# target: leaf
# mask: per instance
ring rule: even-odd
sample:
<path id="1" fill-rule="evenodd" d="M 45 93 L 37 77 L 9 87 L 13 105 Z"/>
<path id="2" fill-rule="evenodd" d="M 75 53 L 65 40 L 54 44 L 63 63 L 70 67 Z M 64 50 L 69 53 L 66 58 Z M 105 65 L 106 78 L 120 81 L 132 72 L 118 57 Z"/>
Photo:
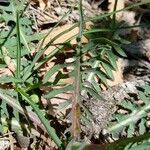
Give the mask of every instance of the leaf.
<path id="1" fill-rule="evenodd" d="M 126 53 L 124 52 L 122 48 L 118 45 L 113 44 L 113 46 L 117 53 L 124 57 L 127 57 Z"/>
<path id="2" fill-rule="evenodd" d="M 58 70 L 62 68 L 62 65 L 54 65 L 45 75 L 43 79 L 43 83 L 44 85 L 47 81 L 48 83 L 49 78 L 55 73 L 59 71 Z"/>
<path id="3" fill-rule="evenodd" d="M 67 86 L 57 89 L 53 89 L 52 91 L 45 95 L 44 94 L 44 98 L 46 98 L 50 99 L 56 96 L 57 95 L 62 93 L 65 92 L 74 90 L 74 87 L 71 85 L 67 85 Z"/>
<path id="4" fill-rule="evenodd" d="M 48 81 L 50 77 L 61 69 L 63 69 L 65 67 L 74 66 L 74 63 L 69 63 L 67 64 L 66 62 L 65 64 L 61 64 L 55 65 L 52 67 L 50 69 L 45 75 L 43 79 L 43 83 L 44 85 L 47 81 L 48 83 Z"/>
<path id="5" fill-rule="evenodd" d="M 20 129 L 21 132 L 21 127 L 22 129 L 21 124 L 16 118 L 16 116 L 14 119 L 14 116 L 11 120 L 11 126 L 13 127 L 11 127 L 13 131 L 16 131 L 14 132 L 18 133 Z"/>
<path id="6" fill-rule="evenodd" d="M 18 123 L 20 122 L 20 119 L 19 112 L 14 109 L 13 112 L 13 114 L 15 118 Z"/>
<path id="7" fill-rule="evenodd" d="M 99 83 L 96 82 L 94 78 L 93 80 L 92 78 L 91 83 L 95 90 L 99 93 L 101 90 Z"/>
<path id="8" fill-rule="evenodd" d="M 106 28 L 101 29 L 103 28 L 99 29 L 92 29 L 88 31 L 86 31 L 82 34 L 85 34 L 86 37 L 86 34 L 94 33 L 103 32 L 113 32 L 113 30 L 111 29 L 106 29 L 108 28 L 104 29 Z"/>
<path id="9" fill-rule="evenodd" d="M 96 45 L 92 42 L 88 42 L 90 43 L 85 44 L 83 48 L 81 50 L 82 54 L 84 54 L 89 51 L 93 49 L 95 46 Z"/>
<path id="10" fill-rule="evenodd" d="M 145 93 L 141 91 L 138 91 L 139 94 L 138 94 L 140 98 L 146 105 L 150 104 L 150 98 L 146 97 Z"/>
<path id="11" fill-rule="evenodd" d="M 89 111 L 89 108 L 88 108 L 83 105 L 82 105 L 83 110 L 84 110 L 85 114 L 84 114 L 85 116 L 81 115 L 81 117 L 83 119 L 83 121 L 85 121 L 88 124 L 92 123 L 90 121 L 92 119 L 92 120 L 95 118 L 93 116 L 92 113 Z M 85 117 L 85 116 L 87 116 Z"/>
<path id="12" fill-rule="evenodd" d="M 21 36 L 20 38 L 21 34 L 19 20 L 19 12 L 17 12 L 16 15 L 16 31 L 17 39 L 16 37 L 17 43 L 17 60 L 16 58 L 17 63 L 16 76 L 16 78 L 20 79 L 21 75 L 20 72 L 21 74 Z"/>
<path id="13" fill-rule="evenodd" d="M 100 71 L 96 71 L 96 75 L 100 78 L 101 82 L 106 86 L 107 86 L 107 79 L 106 81 L 107 78 L 104 72 Z"/>
<path id="14" fill-rule="evenodd" d="M 3 111 L 7 117 L 8 119 L 9 117 L 9 113 L 7 109 L 7 106 L 5 101 L 2 101 L 1 105 L 0 106 L 2 110 L 3 108 Z"/>
<path id="15" fill-rule="evenodd" d="M 112 132 L 112 136 L 114 139 L 118 139 L 119 138 L 121 134 L 124 129 L 124 127 L 119 127 L 121 128 L 118 128 Z"/>
<path id="16" fill-rule="evenodd" d="M 7 133 L 9 129 L 8 128 L 8 120 L 7 122 L 8 117 L 6 115 L 3 111 L 2 109 L 0 113 L 2 114 L 0 114 L 1 116 L 0 121 L 2 129 L 1 132 L 2 134 L 6 134 Z"/>
<path id="17" fill-rule="evenodd" d="M 34 110 L 38 116 L 42 123 L 45 127 L 49 135 L 54 141 L 58 147 L 59 148 L 61 147 L 62 143 L 59 138 L 56 134 L 54 130 L 50 125 L 48 120 L 46 119 L 41 111 L 35 103 L 33 102 L 32 101 L 28 95 L 23 91 L 20 89 L 18 89 L 18 91 L 22 96 L 27 103 L 29 103 L 29 104 Z"/>
<path id="18" fill-rule="evenodd" d="M 108 59 L 110 62 L 112 66 L 116 71 L 117 68 L 117 62 L 116 64 L 117 60 L 116 57 L 112 51 L 106 51 L 108 58 Z"/>
<path id="19" fill-rule="evenodd" d="M 62 110 L 66 109 L 70 104 L 71 106 L 71 102 L 73 101 L 69 100 L 67 100 L 64 102 L 59 103 L 58 108 L 58 110 Z"/>
<path id="20" fill-rule="evenodd" d="M 8 76 L 4 76 L 0 77 L 0 83 L 4 83 L 2 84 L 7 83 L 22 83 L 24 81 L 21 79 L 17 79 L 16 77 Z"/>
<path id="21" fill-rule="evenodd" d="M 138 145 L 134 147 L 131 147 L 130 150 L 149 150 L 150 148 L 150 143 L 146 143 L 148 144 L 144 143 L 139 145 Z"/>
<path id="22" fill-rule="evenodd" d="M 93 97 L 97 100 L 103 100 L 103 98 L 93 89 L 89 87 L 85 86 L 84 86 L 81 88 L 86 90 L 84 91 L 86 91 Z"/>
<path id="23" fill-rule="evenodd" d="M 106 72 L 106 74 L 110 79 L 114 80 L 114 79 L 111 66 L 107 63 L 103 62 L 101 62 L 101 63 L 103 67 Z"/>
<path id="24" fill-rule="evenodd" d="M 92 89 L 96 92 L 99 93 L 101 91 L 99 83 L 95 83 L 97 82 L 93 80 L 95 79 L 91 79 L 91 82 L 87 81 L 86 80 L 83 84 L 83 86 L 88 87 Z M 97 85 L 94 85 L 95 84 Z M 96 88 L 95 89 L 95 87 L 96 87 Z"/>
<path id="25" fill-rule="evenodd" d="M 45 63 L 56 54 L 63 46 L 59 46 L 62 47 L 58 49 L 59 48 L 57 48 L 48 54 L 46 58 L 42 60 L 43 61 L 36 66 L 35 65 L 37 62 L 41 57 L 49 46 L 57 39 L 64 34 L 68 32 L 76 27 L 76 25 L 75 25 L 68 29 L 53 37 L 44 47 L 44 48 L 42 47 L 44 42 L 48 36 L 54 29 L 55 28 L 61 23 L 62 19 L 63 19 L 67 16 L 69 12 L 65 14 L 51 30 L 50 28 L 50 30 L 47 34 L 43 39 L 39 47 L 38 51 L 35 56 L 27 71 L 26 71 L 24 76 L 23 79 L 26 80 L 28 79 L 33 72 L 34 71 L 36 70 Z M 68 42 L 69 40 L 68 41 L 64 41 L 64 42 Z"/>
<path id="26" fill-rule="evenodd" d="M 146 127 L 147 127 L 146 123 L 146 119 L 145 119 L 148 115 L 150 111 L 150 102 L 149 104 L 147 97 L 148 99 L 150 95 L 145 96 L 146 92 L 146 90 L 144 94 L 144 91 L 141 91 L 141 89 L 139 89 L 139 97 L 140 95 L 141 99 L 144 99 L 144 104 L 139 106 L 135 104 L 129 100 L 124 100 L 120 105 L 126 109 L 130 110 L 130 113 L 128 114 L 114 114 L 114 118 L 117 119 L 117 123 L 107 129 L 112 133 L 115 132 L 119 129 L 123 128 L 124 127 L 128 127 L 128 132 L 127 136 L 132 136 L 134 132 L 134 130 L 137 131 L 136 127 L 138 124 L 139 129 L 139 133 L 141 134 L 146 132 Z M 141 120 L 140 121 L 140 122 L 137 121 Z"/>
<path id="27" fill-rule="evenodd" d="M 2 6 L 2 11 L 3 9 L 1 16 L 5 19 L 3 20 L 7 23 L 11 22 L 15 22 L 13 24 L 11 23 L 11 26 L 10 24 L 6 24 L 8 25 L 8 29 L 6 30 L 7 29 L 2 30 L 2 31 L 0 34 L 4 40 L 1 42 L 0 43 L 4 46 L 5 46 L 9 53 L 8 55 L 12 58 L 16 58 L 17 45 L 16 40 L 16 28 L 15 24 L 17 20 L 16 19 L 16 13 L 17 11 L 22 13 L 26 7 L 27 3 L 26 5 L 25 0 L 23 0 L 19 2 L 17 0 L 17 4 L 15 0 L 11 0 L 13 1 L 8 2 L 8 6 Z M 30 19 L 23 15 L 24 16 L 20 16 L 19 21 L 20 19 L 20 25 L 19 23 L 20 31 L 20 35 L 22 47 L 24 47 L 22 50 L 22 56 L 26 55 L 24 54 L 29 54 L 29 52 L 31 52 L 32 45 L 31 41 L 36 41 L 34 40 L 40 39 L 38 35 L 34 36 L 34 34 L 31 27 L 32 25 L 32 23 Z"/>
<path id="28" fill-rule="evenodd" d="M 115 117 L 114 118 L 119 122 L 124 120 L 128 118 L 129 116 L 130 115 L 119 114 L 115 114 Z"/>
<path id="29" fill-rule="evenodd" d="M 120 105 L 125 108 L 131 111 L 134 111 L 138 109 L 136 105 L 130 101 L 128 100 L 124 100 Z"/>
<path id="30" fill-rule="evenodd" d="M 134 134 L 135 128 L 135 124 L 131 123 L 128 128 L 127 132 L 127 136 L 130 137 L 132 137 Z"/>
<path id="31" fill-rule="evenodd" d="M 142 134 L 146 133 L 146 119 L 144 118 L 142 118 L 138 126 L 139 126 L 139 131 L 140 135 L 144 135 Z"/>
<path id="32" fill-rule="evenodd" d="M 150 94 L 150 85 L 144 85 L 143 88 L 144 88 L 146 92 Z"/>

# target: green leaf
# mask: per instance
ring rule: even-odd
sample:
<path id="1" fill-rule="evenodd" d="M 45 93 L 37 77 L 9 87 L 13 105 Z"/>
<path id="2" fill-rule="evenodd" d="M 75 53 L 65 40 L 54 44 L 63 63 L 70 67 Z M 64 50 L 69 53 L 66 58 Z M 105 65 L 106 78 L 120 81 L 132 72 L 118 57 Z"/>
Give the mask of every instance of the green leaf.
<path id="1" fill-rule="evenodd" d="M 24 110 L 23 109 L 17 101 L 13 98 L 12 99 L 12 95 L 10 96 L 6 94 L 7 92 L 6 91 L 8 90 L 4 90 L 0 89 L 0 98 L 8 104 L 8 105 L 12 107 L 19 112 L 23 114 L 24 114 Z"/>
<path id="2" fill-rule="evenodd" d="M 7 109 L 7 106 L 5 101 L 2 101 L 1 105 L 0 106 L 2 110 L 3 108 L 3 111 L 7 117 L 8 119 L 9 117 L 9 113 Z"/>
<path id="3" fill-rule="evenodd" d="M 47 81 L 48 83 L 49 78 L 61 69 L 63 69 L 65 67 L 74 66 L 74 63 L 69 63 L 67 64 L 66 62 L 65 64 L 61 64 L 55 65 L 51 68 L 50 69 L 45 75 L 43 79 L 43 83 L 44 85 Z"/>
<path id="4" fill-rule="evenodd" d="M 55 26 L 51 29 L 50 30 L 47 34 L 43 39 L 39 47 L 38 51 L 33 60 L 28 69 L 25 73 L 24 77 L 22 78 L 25 80 L 27 80 L 28 76 L 29 78 L 31 74 L 38 68 L 46 62 L 51 58 L 59 51 L 60 51 L 60 47 L 59 49 L 57 48 L 48 54 L 48 56 L 44 59 L 46 60 L 42 60 L 42 63 L 39 63 L 38 66 L 35 67 L 35 65 L 37 62 L 41 57 L 49 46 L 57 39 L 64 34 L 70 31 L 76 27 L 78 25 L 75 25 L 68 29 L 53 37 L 44 47 L 43 49 L 42 47 L 44 42 L 50 33 L 61 23 L 62 19 L 64 19 L 68 14 L 67 12 L 58 22 Z M 62 47 L 64 46 L 59 46 Z M 67 42 L 66 40 L 65 42 Z"/>
<path id="5" fill-rule="evenodd" d="M 99 93 L 101 90 L 99 83 L 96 82 L 94 78 L 92 80 L 91 78 L 91 83 L 96 91 Z"/>
<path id="6" fill-rule="evenodd" d="M 125 53 L 121 47 L 119 45 L 113 44 L 113 46 L 117 53 L 124 57 L 127 57 L 126 53 Z"/>
<path id="7" fill-rule="evenodd" d="M 114 80 L 113 74 L 112 71 L 112 67 L 107 63 L 102 61 L 101 63 L 103 67 L 106 72 L 106 74 L 110 79 Z"/>
<path id="8" fill-rule="evenodd" d="M 149 150 L 150 148 L 150 142 L 146 144 L 144 143 L 131 148 L 128 150 Z"/>
<path id="9" fill-rule="evenodd" d="M 146 97 L 145 93 L 141 91 L 138 91 L 138 94 L 140 98 L 146 105 L 150 104 L 150 98 L 148 97 Z"/>
<path id="10" fill-rule="evenodd" d="M 145 118 L 142 118 L 138 126 L 139 126 L 139 131 L 140 135 L 144 135 L 142 134 L 146 133 L 146 122 L 147 122 Z"/>
<path id="11" fill-rule="evenodd" d="M 21 73 L 20 75 L 21 71 L 21 43 L 20 39 L 21 41 L 20 34 L 21 36 L 20 32 L 21 34 L 20 30 L 19 17 L 19 12 L 17 12 L 16 15 L 16 26 L 17 40 L 16 38 L 17 42 L 17 71 L 16 78 L 20 79 L 21 75 L 20 77 Z"/>
<path id="12" fill-rule="evenodd" d="M 115 54 L 111 51 L 106 51 L 108 58 L 108 59 L 110 62 L 112 66 L 116 71 L 117 68 L 117 60 Z"/>
<path id="13" fill-rule="evenodd" d="M 107 86 L 107 79 L 106 81 L 107 78 L 104 72 L 100 71 L 97 71 L 95 72 L 96 74 L 100 79 L 102 83 L 106 86 Z"/>
<path id="14" fill-rule="evenodd" d="M 58 110 L 62 110 L 66 109 L 70 104 L 71 106 L 72 101 L 71 100 L 67 100 L 64 102 L 59 103 L 58 108 Z"/>
<path id="15" fill-rule="evenodd" d="M 120 105 L 125 108 L 127 108 L 127 109 L 132 111 L 137 110 L 137 106 L 135 104 L 128 100 L 124 100 Z"/>
<path id="16" fill-rule="evenodd" d="M 44 98 L 50 99 L 56 96 L 57 95 L 65 92 L 74 90 L 74 89 L 73 85 L 67 85 L 67 86 L 57 89 L 53 89 L 52 91 L 45 95 L 44 94 Z"/>
<path id="17" fill-rule="evenodd" d="M 20 89 L 17 89 L 20 94 L 21 94 L 24 99 L 34 110 L 41 121 L 45 127 L 49 135 L 54 141 L 58 147 L 59 148 L 61 148 L 62 144 L 62 143 L 59 138 L 56 134 L 54 129 L 51 127 L 49 122 L 44 116 L 40 109 L 38 107 L 31 99 L 25 92 Z"/>
<path id="18" fill-rule="evenodd" d="M 7 122 L 8 117 L 6 115 L 3 111 L 2 109 L 0 113 L 1 116 L 0 121 L 2 129 L 1 132 L 2 134 L 6 134 L 7 133 L 9 129 L 8 128 L 8 120 Z"/>
<path id="19" fill-rule="evenodd" d="M 4 76 L 0 77 L 0 83 L 4 83 L 2 84 L 7 83 L 22 83 L 24 81 L 21 79 L 17 79 L 16 77 L 8 76 Z"/>
<path id="20" fill-rule="evenodd" d="M 128 128 L 127 133 L 128 138 L 129 137 L 133 137 L 135 129 L 135 124 L 131 123 Z"/>
<path id="21" fill-rule="evenodd" d="M 114 118 L 119 122 L 124 120 L 128 118 L 129 116 L 130 115 L 119 114 L 115 114 L 115 117 Z"/>
<path id="22" fill-rule="evenodd" d="M 86 91 L 93 97 L 97 100 L 104 100 L 95 90 L 87 86 L 83 86 L 82 89 L 86 89 L 84 90 Z"/>
<path id="23" fill-rule="evenodd" d="M 91 50 L 95 47 L 95 44 L 92 42 L 88 42 L 90 43 L 85 44 L 83 48 L 81 50 L 82 54 L 84 54 Z"/>
<path id="24" fill-rule="evenodd" d="M 150 94 L 150 85 L 145 85 L 141 87 L 144 88 L 146 92 Z"/>
<path id="25" fill-rule="evenodd" d="M 17 120 L 19 124 L 20 121 L 19 111 L 18 113 L 18 111 L 14 109 L 13 112 L 14 118 L 15 116 L 16 122 Z"/>

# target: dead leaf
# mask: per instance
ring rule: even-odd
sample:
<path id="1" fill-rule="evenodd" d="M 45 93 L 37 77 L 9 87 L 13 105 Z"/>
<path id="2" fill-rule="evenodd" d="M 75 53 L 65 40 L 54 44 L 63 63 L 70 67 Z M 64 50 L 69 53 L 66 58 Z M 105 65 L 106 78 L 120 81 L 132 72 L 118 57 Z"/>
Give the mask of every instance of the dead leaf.
<path id="1" fill-rule="evenodd" d="M 7 54 L 7 49 L 4 47 L 2 47 L 2 52 L 4 56 L 4 60 L 10 72 L 13 72 L 11 74 L 15 72 L 16 68 L 15 64 L 14 63 L 11 59 Z"/>
<path id="2" fill-rule="evenodd" d="M 43 10 L 47 7 L 50 7 L 50 1 L 48 0 L 29 0 L 29 3 L 34 4 L 32 3 L 38 4 L 41 10 Z"/>

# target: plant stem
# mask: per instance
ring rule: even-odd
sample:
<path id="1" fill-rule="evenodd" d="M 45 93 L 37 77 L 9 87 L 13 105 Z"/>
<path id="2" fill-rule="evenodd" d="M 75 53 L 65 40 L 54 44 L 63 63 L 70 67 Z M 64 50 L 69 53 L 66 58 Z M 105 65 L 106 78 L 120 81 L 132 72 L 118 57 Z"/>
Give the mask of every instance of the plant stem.
<path id="1" fill-rule="evenodd" d="M 113 28 L 115 28 L 116 22 L 116 13 L 114 13 L 113 16 Z M 115 12 L 117 7 L 118 0 L 115 0 L 115 2 L 113 12 Z"/>
<path id="2" fill-rule="evenodd" d="M 87 18 L 88 19 L 84 21 L 89 21 L 100 20 L 107 17 L 122 11 L 128 10 L 135 7 L 145 4 L 149 3 L 149 0 L 142 0 L 142 1 L 134 4 L 126 7 L 122 9 L 117 10 L 112 12 L 101 15 L 95 17 Z"/>
<path id="3" fill-rule="evenodd" d="M 80 87 L 81 79 L 80 64 L 81 66 L 80 61 L 80 57 L 81 53 L 80 55 L 82 48 L 82 44 L 83 28 L 83 17 L 82 4 L 82 0 L 79 0 L 79 11 L 80 15 L 79 28 L 79 33 L 77 39 L 78 46 L 77 49 L 77 53 L 76 66 L 75 83 L 74 81 L 75 85 L 75 90 L 73 98 L 72 111 L 72 135 L 74 139 L 77 139 L 79 137 L 80 131 L 80 90 L 81 92 Z"/>
<path id="4" fill-rule="evenodd" d="M 20 76 L 21 64 L 21 44 L 20 33 L 19 20 L 19 12 L 17 12 L 16 15 L 16 26 L 17 40 L 17 74 L 16 76 L 19 80 Z"/>

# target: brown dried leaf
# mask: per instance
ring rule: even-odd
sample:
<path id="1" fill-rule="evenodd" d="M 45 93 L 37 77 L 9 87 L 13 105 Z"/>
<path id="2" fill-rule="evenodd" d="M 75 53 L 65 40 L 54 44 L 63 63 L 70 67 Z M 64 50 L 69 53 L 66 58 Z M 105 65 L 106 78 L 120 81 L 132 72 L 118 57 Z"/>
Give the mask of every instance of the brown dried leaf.
<path id="1" fill-rule="evenodd" d="M 2 47 L 2 52 L 4 56 L 4 60 L 7 66 L 9 71 L 12 72 L 11 74 L 15 72 L 16 68 L 15 64 L 13 63 L 11 59 L 7 54 L 7 49 L 4 47 Z"/>
<path id="2" fill-rule="evenodd" d="M 50 7 L 50 1 L 48 0 L 29 0 L 29 3 L 34 4 L 32 3 L 38 4 L 41 10 L 43 10 L 47 7 Z"/>

